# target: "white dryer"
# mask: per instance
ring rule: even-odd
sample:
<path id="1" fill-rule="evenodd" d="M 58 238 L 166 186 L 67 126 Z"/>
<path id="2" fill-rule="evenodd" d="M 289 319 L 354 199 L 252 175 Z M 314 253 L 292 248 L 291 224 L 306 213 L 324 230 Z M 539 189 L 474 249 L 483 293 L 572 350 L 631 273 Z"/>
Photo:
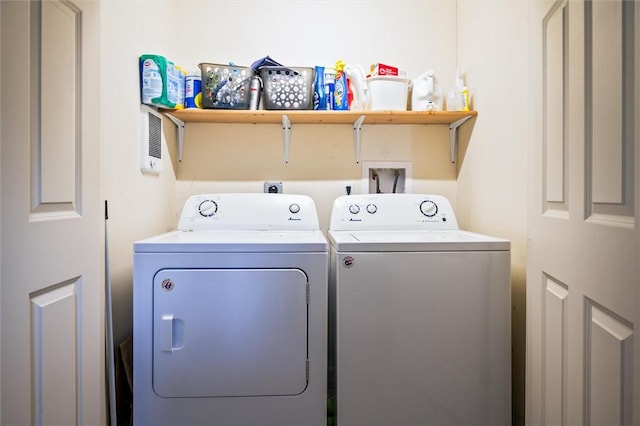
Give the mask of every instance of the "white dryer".
<path id="1" fill-rule="evenodd" d="M 370 194 L 339 197 L 334 203 L 328 236 L 331 244 L 330 275 L 330 392 L 336 395 L 337 426 L 374 425 L 414 426 L 427 425 L 511 425 L 510 288 L 510 241 L 459 230 L 452 207 L 445 197 L 434 195 L 400 194 Z"/>
<path id="2" fill-rule="evenodd" d="M 326 425 L 327 371 L 327 310 L 328 244 L 320 230 L 314 201 L 307 196 L 284 194 L 205 194 L 191 197 L 185 204 L 177 230 L 134 243 L 134 344 L 133 421 L 137 425 Z"/>

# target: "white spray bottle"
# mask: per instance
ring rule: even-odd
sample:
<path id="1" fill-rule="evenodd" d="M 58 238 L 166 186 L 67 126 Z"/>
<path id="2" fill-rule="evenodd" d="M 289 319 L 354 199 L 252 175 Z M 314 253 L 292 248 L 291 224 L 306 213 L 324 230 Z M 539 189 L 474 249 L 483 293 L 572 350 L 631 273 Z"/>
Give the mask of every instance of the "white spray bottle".
<path id="1" fill-rule="evenodd" d="M 364 72 L 361 66 L 356 64 L 356 65 L 345 65 L 345 71 L 351 83 L 353 90 L 354 98 L 350 109 L 355 111 L 362 110 L 368 110 L 369 104 L 368 86 L 367 86 Z"/>
<path id="2" fill-rule="evenodd" d="M 430 69 L 412 81 L 412 96 L 411 109 L 415 111 L 441 111 L 443 100 L 440 85 L 436 84 L 433 69 Z"/>

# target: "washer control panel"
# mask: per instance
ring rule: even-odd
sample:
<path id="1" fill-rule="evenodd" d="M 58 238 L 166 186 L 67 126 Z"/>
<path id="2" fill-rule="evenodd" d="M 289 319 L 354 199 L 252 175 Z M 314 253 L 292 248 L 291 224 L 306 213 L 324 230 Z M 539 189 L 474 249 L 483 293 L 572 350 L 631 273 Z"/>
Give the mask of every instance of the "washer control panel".
<path id="1" fill-rule="evenodd" d="M 191 196 L 184 205 L 178 226 L 178 230 L 319 230 L 319 224 L 316 207 L 313 200 L 309 197 L 304 195 L 284 194 L 267 194 L 263 193 L 245 194 L 221 193 L 223 194 L 200 194 Z"/>
<path id="2" fill-rule="evenodd" d="M 457 230 L 458 226 L 452 206 L 446 197 L 439 195 L 411 194 L 363 194 L 342 196 L 334 201 L 329 230 L 423 230 L 427 229 L 438 230 Z"/>

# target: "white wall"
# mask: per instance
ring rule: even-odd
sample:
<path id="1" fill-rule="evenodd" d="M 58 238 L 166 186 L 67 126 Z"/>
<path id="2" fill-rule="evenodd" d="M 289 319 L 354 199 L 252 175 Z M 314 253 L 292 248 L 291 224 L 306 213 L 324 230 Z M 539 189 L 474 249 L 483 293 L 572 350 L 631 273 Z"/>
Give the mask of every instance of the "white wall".
<path id="1" fill-rule="evenodd" d="M 200 62 L 226 63 L 232 61 L 239 65 L 249 65 L 255 60 L 268 55 L 285 65 L 294 66 L 333 65 L 338 58 L 350 63 L 366 65 L 375 62 L 394 64 L 407 71 L 409 77 L 415 77 L 431 67 L 435 68 L 436 74 L 451 83 L 454 76 L 455 1 L 447 0 L 425 1 L 311 0 L 227 1 L 189 1 L 175 2 L 179 7 L 175 22 L 174 33 L 183 41 L 173 60 L 184 67 L 193 68 Z"/>

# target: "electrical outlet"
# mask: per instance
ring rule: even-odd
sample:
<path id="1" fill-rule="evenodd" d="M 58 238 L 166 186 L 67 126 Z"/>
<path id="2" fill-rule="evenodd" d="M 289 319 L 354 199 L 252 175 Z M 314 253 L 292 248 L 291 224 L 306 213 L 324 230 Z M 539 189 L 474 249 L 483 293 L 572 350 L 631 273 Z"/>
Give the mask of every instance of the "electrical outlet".
<path id="1" fill-rule="evenodd" d="M 283 193 L 283 187 L 282 182 L 264 182 L 264 193 Z"/>

